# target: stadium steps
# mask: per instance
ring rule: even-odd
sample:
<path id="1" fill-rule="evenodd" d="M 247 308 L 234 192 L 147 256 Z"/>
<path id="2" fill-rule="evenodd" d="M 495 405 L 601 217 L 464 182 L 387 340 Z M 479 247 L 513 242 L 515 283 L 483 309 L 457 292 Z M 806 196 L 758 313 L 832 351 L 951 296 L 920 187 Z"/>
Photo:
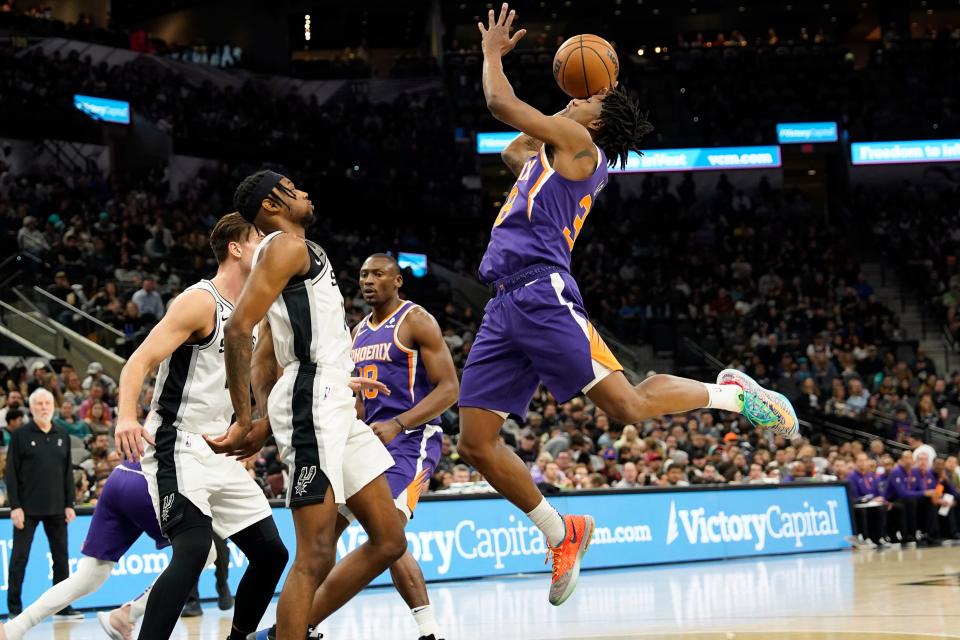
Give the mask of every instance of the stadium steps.
<path id="1" fill-rule="evenodd" d="M 97 327 L 100 331 L 92 331 L 87 335 L 97 335 L 99 343 L 60 322 L 55 318 L 80 325 L 96 320 L 79 309 L 59 300 L 50 301 L 51 296 L 37 286 L 31 291 L 23 287 L 14 287 L 13 291 L 16 297 L 13 303 L 0 302 L 0 319 L 8 335 L 3 336 L 31 350 L 39 357 L 50 359 L 63 359 L 79 371 L 85 371 L 91 362 L 99 362 L 110 377 L 117 379 L 126 360 L 103 345 L 119 344 L 123 336 L 111 328 Z"/>
<path id="2" fill-rule="evenodd" d="M 950 356 L 950 347 L 941 334 L 940 327 L 934 326 L 924 318 L 922 309 L 913 295 L 905 295 L 906 291 L 898 273 L 890 268 L 884 269 L 880 263 L 863 263 L 861 269 L 869 283 L 874 286 L 876 298 L 899 315 L 900 324 L 908 339 L 916 340 L 919 346 L 923 346 L 929 356 L 935 363 L 939 374 L 949 373 L 951 364 L 956 369 L 958 362 L 956 358 L 951 363 Z"/>

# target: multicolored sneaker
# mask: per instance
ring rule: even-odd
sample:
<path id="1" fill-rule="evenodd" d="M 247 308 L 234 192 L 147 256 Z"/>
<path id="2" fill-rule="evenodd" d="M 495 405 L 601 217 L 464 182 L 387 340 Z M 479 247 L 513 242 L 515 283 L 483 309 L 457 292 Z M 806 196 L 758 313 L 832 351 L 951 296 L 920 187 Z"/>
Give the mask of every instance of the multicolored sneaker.
<path id="1" fill-rule="evenodd" d="M 553 569 L 552 581 L 549 596 L 549 602 L 555 606 L 561 605 L 568 599 L 575 589 L 580 572 L 581 560 L 588 548 L 594 531 L 594 520 L 592 516 L 565 515 L 564 520 L 566 533 L 562 542 L 556 547 L 548 546 L 547 563 L 552 559 Z"/>
<path id="2" fill-rule="evenodd" d="M 742 413 L 752 424 L 770 429 L 775 433 L 790 439 L 799 434 L 799 421 L 790 401 L 780 393 L 763 388 L 751 377 L 736 369 L 725 369 L 719 374 L 716 383 L 721 386 L 731 384 L 739 386 L 743 391 L 743 404 Z"/>

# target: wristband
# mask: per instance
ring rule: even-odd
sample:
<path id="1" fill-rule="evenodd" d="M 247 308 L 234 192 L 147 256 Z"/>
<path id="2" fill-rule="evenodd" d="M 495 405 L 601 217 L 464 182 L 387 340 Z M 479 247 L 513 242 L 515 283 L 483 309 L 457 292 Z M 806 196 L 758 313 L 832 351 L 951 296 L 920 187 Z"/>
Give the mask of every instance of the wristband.
<path id="1" fill-rule="evenodd" d="M 392 420 L 398 424 L 401 428 L 402 430 L 406 430 L 406 426 L 396 417 L 395 416 Z"/>

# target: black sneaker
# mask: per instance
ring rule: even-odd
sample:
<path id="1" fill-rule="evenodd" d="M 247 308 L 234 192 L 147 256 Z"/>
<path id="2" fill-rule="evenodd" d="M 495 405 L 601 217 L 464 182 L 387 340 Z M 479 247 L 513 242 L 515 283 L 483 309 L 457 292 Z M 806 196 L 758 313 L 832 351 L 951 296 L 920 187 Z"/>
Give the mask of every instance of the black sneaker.
<path id="1" fill-rule="evenodd" d="M 202 607 L 198 601 L 192 601 L 187 603 L 182 610 L 181 617 L 198 617 L 203 615 Z"/>
<path id="2" fill-rule="evenodd" d="M 435 638 L 437 637 L 433 634 L 429 634 L 431 635 L 422 636 L 417 640 L 443 640 L 445 639 L 439 638 Z"/>
<path id="3" fill-rule="evenodd" d="M 218 608 L 222 611 L 230 610 L 234 605 L 234 599 L 229 590 L 229 585 L 223 585 L 223 587 L 217 586 L 218 598 Z"/>
<path id="4" fill-rule="evenodd" d="M 53 615 L 53 619 L 63 621 L 68 620 L 83 620 L 85 616 L 83 613 L 76 611 L 73 607 L 68 605 L 68 606 Z"/>

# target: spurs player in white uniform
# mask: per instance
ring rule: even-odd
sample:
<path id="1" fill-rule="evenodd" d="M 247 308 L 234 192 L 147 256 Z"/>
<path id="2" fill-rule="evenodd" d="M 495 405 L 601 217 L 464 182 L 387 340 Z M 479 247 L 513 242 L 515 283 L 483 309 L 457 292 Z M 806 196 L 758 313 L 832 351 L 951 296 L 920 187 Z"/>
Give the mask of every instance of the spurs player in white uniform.
<path id="1" fill-rule="evenodd" d="M 260 233 L 236 212 L 223 217 L 212 230 L 210 243 L 219 264 L 216 276 L 187 288 L 124 366 L 120 381 L 119 419 L 115 437 L 124 456 L 135 461 L 142 455 L 142 467 L 162 532 L 172 541 L 173 561 L 159 577 L 149 597 L 139 638 L 166 639 L 171 635 L 188 594 L 205 566 L 213 534 L 232 539 L 250 562 L 237 590 L 231 640 L 241 639 L 255 630 L 274 592 L 288 557 L 263 492 L 239 461 L 213 452 L 203 437 L 223 434 L 230 424 L 232 410 L 224 369 L 223 330 L 250 269 Z M 144 428 L 137 422 L 136 404 L 145 376 L 160 364 L 152 406 Z"/>
<path id="2" fill-rule="evenodd" d="M 292 508 L 297 540 L 296 554 L 277 606 L 277 639 L 302 640 L 308 628 L 340 607 L 403 554 L 406 546 L 402 523 L 383 472 L 394 464 L 391 456 L 370 428 L 357 418 L 354 398 L 347 387 L 354 366 L 350 354 L 352 343 L 334 270 L 321 246 L 305 239 L 305 229 L 315 220 L 309 198 L 286 177 L 263 170 L 246 178 L 235 193 L 234 204 L 243 216 L 268 234 L 258 249 L 255 264 L 226 329 L 226 367 L 236 421 L 222 438 L 207 440 L 217 450 L 240 455 L 259 449 L 270 426 L 289 471 L 288 505 Z M 335 566 L 337 506 L 345 503 L 365 529 L 370 539 Z M 249 388 L 252 381 L 258 404 L 268 395 L 269 424 L 252 420 L 249 394 L 237 391 Z M 252 355 L 251 336 L 262 319 L 257 353 Z M 277 380 L 276 364 L 284 370 Z"/>

